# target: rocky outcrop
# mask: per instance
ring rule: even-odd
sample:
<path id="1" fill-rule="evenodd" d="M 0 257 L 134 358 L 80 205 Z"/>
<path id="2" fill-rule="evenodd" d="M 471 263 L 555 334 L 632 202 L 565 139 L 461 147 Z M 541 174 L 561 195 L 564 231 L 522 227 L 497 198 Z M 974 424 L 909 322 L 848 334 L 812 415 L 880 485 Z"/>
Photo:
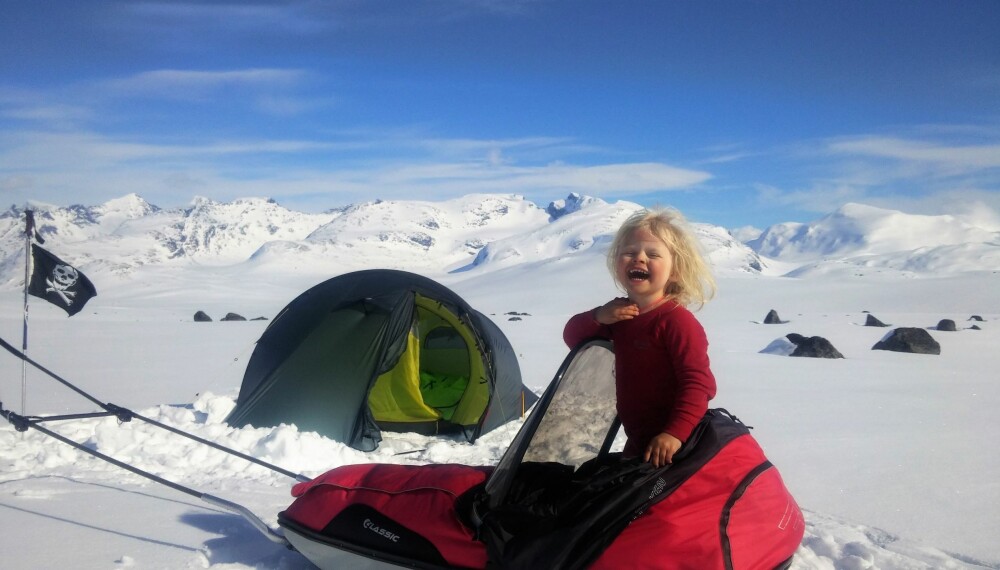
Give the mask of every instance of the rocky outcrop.
<path id="1" fill-rule="evenodd" d="M 796 333 L 791 333 L 785 336 L 790 341 L 797 346 L 789 356 L 798 357 L 827 358 L 844 358 L 843 354 L 836 349 L 829 340 L 819 336 L 806 337 Z"/>
<path id="2" fill-rule="evenodd" d="M 781 320 L 776 310 L 773 309 L 769 311 L 764 320 L 764 324 L 783 324 L 789 321 Z"/>
<path id="3" fill-rule="evenodd" d="M 957 327 L 955 321 L 951 319 L 943 319 L 939 321 L 936 327 L 936 330 L 943 331 L 947 331 L 952 332 L 957 331 Z"/>
<path id="4" fill-rule="evenodd" d="M 902 327 L 893 330 L 871 348 L 875 350 L 884 350 L 911 353 L 939 355 L 941 350 L 939 344 L 925 329 L 912 327 Z"/>
<path id="5" fill-rule="evenodd" d="M 872 315 L 873 314 L 868 314 L 866 319 L 865 326 L 874 327 L 886 327 L 891 326 L 884 323 L 877 318 Z"/>

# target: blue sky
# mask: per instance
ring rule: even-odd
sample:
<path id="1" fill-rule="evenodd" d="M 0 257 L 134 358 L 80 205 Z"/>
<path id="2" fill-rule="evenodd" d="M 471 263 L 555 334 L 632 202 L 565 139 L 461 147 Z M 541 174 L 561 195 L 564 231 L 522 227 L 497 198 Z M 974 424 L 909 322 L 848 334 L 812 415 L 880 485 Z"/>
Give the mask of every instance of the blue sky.
<path id="1" fill-rule="evenodd" d="M 264 2 L 70 1 L 5 0 L 0 34 L 0 203 L 98 204 L 133 191 L 162 208 L 185 206 L 197 195 L 221 201 L 265 195 L 292 209 L 314 212 L 370 199 L 443 199 L 475 192 L 519 193 L 543 206 L 572 192 L 681 208 L 692 220 L 732 227 L 812 220 L 850 201 L 920 213 L 959 213 L 1000 222 L 1000 2 L 993 0 L 933 1 L 836 0 L 832 1 L 353 0 Z"/>

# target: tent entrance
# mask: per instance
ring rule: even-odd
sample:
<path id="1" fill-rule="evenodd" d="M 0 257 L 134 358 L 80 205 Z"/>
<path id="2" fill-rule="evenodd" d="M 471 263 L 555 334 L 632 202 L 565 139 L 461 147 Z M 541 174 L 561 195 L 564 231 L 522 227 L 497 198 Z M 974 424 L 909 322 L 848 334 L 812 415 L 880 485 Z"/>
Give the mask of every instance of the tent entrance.
<path id="1" fill-rule="evenodd" d="M 382 430 L 439 433 L 475 426 L 484 413 L 489 400 L 489 391 L 482 354 L 472 332 L 462 320 L 440 302 L 414 293 L 413 323 L 408 333 L 404 351 L 391 369 L 378 376 L 370 392 L 368 404 L 373 417 Z"/>

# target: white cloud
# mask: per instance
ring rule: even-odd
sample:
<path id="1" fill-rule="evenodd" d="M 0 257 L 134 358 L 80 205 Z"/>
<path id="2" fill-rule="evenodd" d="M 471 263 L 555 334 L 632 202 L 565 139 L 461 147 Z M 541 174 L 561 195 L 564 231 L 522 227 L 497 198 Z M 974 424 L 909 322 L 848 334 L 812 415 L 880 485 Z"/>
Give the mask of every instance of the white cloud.
<path id="1" fill-rule="evenodd" d="M 41 122 L 54 125 L 69 125 L 92 118 L 94 115 L 89 109 L 75 105 L 54 103 L 50 104 L 29 104 L 25 103 L 3 109 L 2 116 L 16 120 Z"/>
<path id="2" fill-rule="evenodd" d="M 200 98 L 224 88 L 244 88 L 261 89 L 288 88 L 297 84 L 309 74 L 305 71 L 292 69 L 257 68 L 252 69 L 213 71 L 165 69 L 142 72 L 129 77 L 107 81 L 104 85 L 118 95 L 141 95 L 186 99 Z"/>
<path id="3" fill-rule="evenodd" d="M 173 145 L 119 140 L 88 132 L 60 132 L 23 131 L 15 133 L 0 133 L 0 169 L 8 172 L 27 171 L 88 171 L 127 168 L 129 164 L 141 161 L 153 162 L 166 159 L 183 169 L 185 160 L 195 163 L 204 163 L 206 157 L 226 157 L 255 154 L 289 154 L 318 151 L 334 151 L 343 146 L 332 143 L 310 141 L 274 140 L 219 141 L 189 145 Z"/>
<path id="4" fill-rule="evenodd" d="M 988 197 L 984 196 L 980 200 L 969 195 L 963 196 L 964 200 L 958 203 L 951 201 L 954 215 L 958 216 L 971 225 L 992 231 L 1000 232 L 1000 197 L 992 192 Z"/>
<path id="5" fill-rule="evenodd" d="M 628 193 L 632 194 L 684 188 L 688 188 L 706 181 L 712 176 L 706 172 L 679 168 L 660 163 L 648 162 L 644 163 L 627 163 L 590 166 L 554 165 L 527 174 L 525 182 L 548 187 L 580 191 L 603 196 Z"/>
<path id="6" fill-rule="evenodd" d="M 524 137 L 505 139 L 482 139 L 423 137 L 418 134 L 408 133 L 394 139 L 399 142 L 406 144 L 413 144 L 435 153 L 446 155 L 462 155 L 477 156 L 485 152 L 490 152 L 496 149 L 503 151 L 510 150 L 529 150 L 534 153 L 538 149 L 556 147 L 565 152 L 568 146 L 574 144 L 571 138 L 559 137 Z"/>
<path id="7" fill-rule="evenodd" d="M 746 242 L 755 239 L 761 235 L 763 230 L 754 226 L 742 226 L 737 228 L 733 228 L 729 230 L 732 236 L 737 240 L 741 242 Z"/>
<path id="8" fill-rule="evenodd" d="M 250 68 L 248 69 L 223 70 L 160 69 L 142 72 L 130 76 L 98 82 L 86 90 L 95 101 L 108 103 L 117 98 L 141 98 L 166 101 L 221 105 L 227 108 L 242 105 L 267 115 L 282 117 L 290 117 L 336 106 L 338 98 L 325 92 L 308 94 L 309 83 L 318 77 L 305 69 Z"/>
<path id="9" fill-rule="evenodd" d="M 909 128 L 902 134 L 844 136 L 801 144 L 776 155 L 782 168 L 776 170 L 769 184 L 756 185 L 759 203 L 768 207 L 787 208 L 824 215 L 847 202 L 856 202 L 918 214 L 941 214 L 966 215 L 981 220 L 980 227 L 990 227 L 995 212 L 1000 211 L 1000 167 L 1000 131 L 988 126 L 944 125 L 923 125 Z M 977 213 L 972 205 L 982 207 Z"/>
<path id="10" fill-rule="evenodd" d="M 772 185 L 757 185 L 758 201 L 765 204 L 788 207 L 808 212 L 821 213 L 826 213 L 836 209 L 848 202 L 858 202 L 867 203 L 868 198 L 863 189 L 853 185 L 821 183 L 809 187 L 791 190 L 782 189 Z"/>
<path id="11" fill-rule="evenodd" d="M 709 178 L 707 173 L 681 169 L 658 163 L 626 163 L 595 165 L 576 165 L 559 163 L 539 166 L 517 166 L 484 160 L 475 162 L 439 162 L 387 164 L 366 169 L 333 171 L 319 177 L 326 180 L 325 192 L 335 189 L 348 189 L 353 193 L 384 198 L 423 196 L 430 198 L 452 197 L 469 193 L 513 193 L 529 195 L 576 192 L 605 197 L 623 194 L 634 194 L 691 187 Z"/>
<path id="12" fill-rule="evenodd" d="M 232 2 L 216 3 L 174 2 L 133 2 L 124 5 L 125 9 L 138 18 L 134 25 L 146 30 L 153 28 L 161 32 L 176 32 L 193 29 L 206 30 L 211 34 L 230 33 L 234 31 L 259 33 L 278 32 L 296 35 L 320 32 L 326 29 L 340 18 L 336 14 L 328 18 L 322 16 L 322 10 L 311 10 L 311 6 L 323 6 L 323 3 L 301 2 L 269 4 Z M 220 27 L 217 22 L 225 22 L 225 26 Z"/>
<path id="13" fill-rule="evenodd" d="M 901 161 L 923 163 L 930 167 L 944 168 L 949 171 L 1000 167 L 1000 144 L 990 144 L 948 145 L 932 142 L 891 137 L 871 136 L 858 137 L 831 141 L 827 147 L 832 153 L 881 158 L 887 158 Z"/>
<path id="14" fill-rule="evenodd" d="M 723 143 L 702 148 L 697 151 L 706 157 L 699 160 L 698 164 L 722 164 L 743 161 L 747 159 L 756 157 L 761 155 L 760 150 L 752 150 L 745 148 L 743 144 L 737 143 Z"/>
<path id="15" fill-rule="evenodd" d="M 331 107 L 337 105 L 337 99 L 333 97 L 323 98 L 312 98 L 265 94 L 257 97 L 255 101 L 256 108 L 268 115 L 288 117 Z"/>
<path id="16" fill-rule="evenodd" d="M 27 89 L 0 88 L 0 118 L 4 118 L 19 121 L 45 124 L 64 129 L 91 119 L 95 116 L 92 110 L 76 101 L 62 101 L 55 99 L 48 93 Z"/>
<path id="17" fill-rule="evenodd" d="M 507 154 L 507 150 L 544 149 L 555 154 L 566 139 L 540 137 L 528 139 L 496 140 L 401 139 L 380 141 L 359 136 L 328 141 L 288 140 L 222 140 L 183 145 L 114 138 L 88 132 L 22 132 L 0 134 L 0 190 L 17 198 L 43 199 L 56 203 L 97 203 L 131 192 L 145 193 L 146 199 L 168 208 L 176 204 L 156 202 L 159 196 L 174 200 L 185 190 L 204 193 L 206 189 L 219 200 L 251 195 L 318 204 L 325 208 L 371 198 L 448 198 L 471 193 L 496 193 L 546 196 L 574 191 L 602 197 L 691 188 L 711 178 L 708 172 L 680 168 L 657 162 L 619 162 L 600 164 L 575 164 L 564 162 L 522 164 Z M 351 162 L 342 161 L 347 150 L 375 148 L 385 155 L 375 159 L 367 153 Z M 294 166 L 283 161 L 286 156 L 294 158 Z M 261 154 L 274 158 L 257 161 Z"/>
<path id="18" fill-rule="evenodd" d="M 949 214 L 961 219 L 971 225 L 991 231 L 1000 231 L 1000 193 L 981 189 L 952 189 L 932 193 L 924 196 L 909 196 L 901 195 L 881 197 L 870 197 L 867 203 L 876 206 L 893 209 L 898 209 L 909 213 L 930 215 Z"/>

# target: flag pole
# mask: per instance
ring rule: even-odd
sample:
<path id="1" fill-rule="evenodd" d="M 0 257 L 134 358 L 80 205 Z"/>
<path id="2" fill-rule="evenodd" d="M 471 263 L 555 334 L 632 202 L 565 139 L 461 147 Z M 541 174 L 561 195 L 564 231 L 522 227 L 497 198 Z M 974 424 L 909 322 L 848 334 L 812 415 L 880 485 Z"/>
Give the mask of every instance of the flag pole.
<path id="1" fill-rule="evenodd" d="M 34 218 L 33 211 L 25 209 L 25 267 L 23 313 L 22 348 L 22 352 L 27 354 L 28 349 L 29 285 L 31 273 L 31 240 L 35 230 L 34 225 Z M 21 392 L 21 414 L 26 416 L 26 363 L 22 359 Z"/>
<path id="2" fill-rule="evenodd" d="M 97 294 L 96 289 L 88 278 L 78 270 L 36 244 L 43 244 L 45 240 L 37 229 L 33 211 L 25 205 L 25 272 L 23 313 L 22 354 L 28 352 L 29 295 L 34 295 L 44 299 L 66 311 L 68 316 L 72 316 L 81 311 L 88 300 Z M 26 416 L 26 402 L 27 386 L 25 361 L 22 359 L 21 414 Z"/>

